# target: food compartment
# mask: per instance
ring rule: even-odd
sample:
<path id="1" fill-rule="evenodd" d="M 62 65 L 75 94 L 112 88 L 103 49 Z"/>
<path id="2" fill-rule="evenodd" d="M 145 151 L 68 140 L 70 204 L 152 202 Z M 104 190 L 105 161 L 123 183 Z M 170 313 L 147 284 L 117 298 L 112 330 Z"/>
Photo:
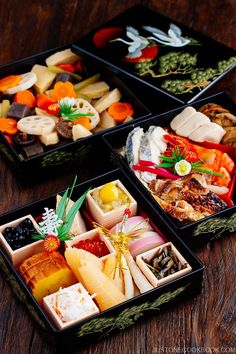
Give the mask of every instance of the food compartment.
<path id="1" fill-rule="evenodd" d="M 0 107 L 0 113 L 1 119 L 0 124 L 1 140 L 0 149 L 3 155 L 12 167 L 17 166 L 23 173 L 28 169 L 33 171 L 38 169 L 42 175 L 48 170 L 52 172 L 66 166 L 81 165 L 90 158 L 95 151 L 95 146 L 101 146 L 99 137 L 104 130 L 112 129 L 138 118 L 149 115 L 149 111 L 139 99 L 119 78 L 107 68 L 96 65 L 96 61 L 73 53 L 69 47 L 61 47 L 14 63 L 0 68 L 0 90 L 1 94 Z"/>
<path id="2" fill-rule="evenodd" d="M 43 251 L 43 245 L 41 240 L 36 241 L 31 237 L 35 234 L 38 234 L 38 225 L 32 215 L 27 215 L 25 216 L 0 226 L 0 242 L 1 246 L 4 250 L 8 256 L 14 266 L 17 267 L 24 259 L 29 257 L 35 253 Z"/>
<path id="3" fill-rule="evenodd" d="M 137 203 L 120 181 L 117 180 L 110 183 L 90 191 L 89 192 L 86 199 L 90 213 L 94 220 L 98 223 L 108 228 L 121 221 L 123 216 L 124 210 L 128 207 L 130 210 L 131 216 L 135 215 L 137 210 Z"/>
<path id="4" fill-rule="evenodd" d="M 58 330 L 62 330 L 70 326 L 91 316 L 98 314 L 99 310 L 92 298 L 85 289 L 82 284 L 78 283 L 67 288 L 61 289 L 57 292 L 44 298 L 44 302 L 43 305 L 46 312 L 54 323 Z"/>
<path id="5" fill-rule="evenodd" d="M 81 249 L 88 247 L 98 247 L 93 254 L 94 254 L 103 261 L 107 258 L 108 258 L 110 254 L 114 254 L 115 252 L 114 248 L 108 238 L 103 235 L 100 235 L 96 229 L 93 229 L 81 235 L 74 237 L 73 240 L 65 242 L 65 246 L 68 247 L 74 248 Z"/>
<path id="6" fill-rule="evenodd" d="M 189 240 L 189 232 L 197 236 L 194 240 L 208 240 L 216 235 L 217 229 L 211 228 L 212 234 L 208 236 L 200 224 L 214 217 L 224 218 L 233 214 L 235 210 L 235 148 L 231 139 L 230 144 L 223 144 L 224 140 L 217 136 L 215 129 L 226 136 L 227 132 L 234 131 L 236 126 L 235 113 L 235 105 L 226 94 L 222 93 L 196 102 L 190 106 L 186 106 L 146 120 L 133 127 L 120 129 L 117 133 L 105 134 L 104 139 L 111 150 L 117 164 L 125 169 L 145 194 L 156 207 L 175 229 L 182 229 L 182 236 Z M 179 118 L 185 120 L 185 125 L 197 130 L 200 123 L 200 131 L 203 127 L 204 132 L 197 136 L 197 141 L 190 140 L 187 131 L 180 134 L 172 122 L 178 123 Z M 199 121 L 203 118 L 207 123 Z M 210 141 L 202 142 L 203 138 Z M 197 119 L 192 119 L 195 113 Z M 171 123 L 175 131 L 170 128 Z"/>
<path id="7" fill-rule="evenodd" d="M 95 29 L 90 33 L 76 42 L 74 47 L 110 66 L 116 71 L 120 72 L 147 87 L 152 88 L 153 92 L 161 92 L 181 103 L 187 103 L 193 101 L 235 67 L 236 57 L 236 51 L 175 21 L 141 5 L 136 5 L 113 19 Z"/>
<path id="8" fill-rule="evenodd" d="M 136 262 L 139 267 L 153 286 L 156 287 L 162 285 L 179 277 L 190 272 L 192 269 L 191 267 L 173 245 L 171 242 L 163 244 L 162 246 L 153 249 L 137 256 Z"/>
<path id="9" fill-rule="evenodd" d="M 43 215 L 40 220 L 44 251 L 36 252 L 25 258 L 17 268 L 9 262 L 7 253 L 3 248 L 1 251 L 3 259 L 19 284 L 21 289 L 30 297 L 30 302 L 46 325 L 51 335 L 57 332 L 56 343 L 62 343 L 65 338 L 70 339 L 70 346 L 76 346 L 80 339 L 74 332 L 79 333 L 81 327 L 89 321 L 96 318 L 104 318 L 108 315 L 117 315 L 127 307 L 154 300 L 158 296 L 169 291 L 178 293 L 179 289 L 188 289 L 188 294 L 200 290 L 203 267 L 196 257 L 188 249 L 143 196 L 129 178 L 121 170 L 116 170 L 77 186 L 73 182 L 72 191 L 68 189 L 59 198 L 55 195 L 44 199 L 31 205 L 1 216 L 0 223 L 4 225 L 20 218 L 24 215 L 25 209 L 30 210 L 33 217 Z M 115 220 L 111 229 L 107 229 L 103 224 L 95 226 L 91 215 L 85 201 L 89 188 L 95 189 L 118 180 L 123 186 L 135 199 L 139 206 L 135 216 L 131 216 L 126 209 L 122 219 L 117 227 Z M 156 288 L 151 284 L 145 275 L 138 267 L 135 261 L 137 255 L 167 242 L 167 240 L 173 243 L 193 269 L 190 273 L 184 275 L 172 282 Z M 74 319 L 74 310 L 65 304 L 68 321 L 62 320 L 60 306 L 64 306 L 64 299 L 62 304 L 57 299 L 69 289 L 80 287 L 81 283 L 90 297 L 95 304 L 94 313 L 90 307 L 87 314 L 81 311 L 78 319 Z M 87 243 L 80 249 L 71 246 L 71 244 L 99 233 L 100 240 L 107 238 L 107 248 L 110 248 L 110 254 L 99 258 L 92 245 Z M 140 249 L 135 255 L 129 247 L 140 238 L 143 242 L 135 250 Z M 80 234 L 76 236 L 77 231 L 69 232 L 79 210 L 80 214 L 79 222 L 77 218 L 72 230 L 80 225 Z M 44 215 L 45 208 L 51 209 L 50 222 Z M 81 217 L 87 232 L 81 232 Z M 71 241 L 67 240 L 67 236 L 73 237 Z M 73 294 L 69 294 L 68 304 Z M 45 225 L 49 234 L 45 234 Z M 152 236 L 153 242 L 149 243 Z M 55 226 L 57 230 L 57 236 L 55 232 Z"/>

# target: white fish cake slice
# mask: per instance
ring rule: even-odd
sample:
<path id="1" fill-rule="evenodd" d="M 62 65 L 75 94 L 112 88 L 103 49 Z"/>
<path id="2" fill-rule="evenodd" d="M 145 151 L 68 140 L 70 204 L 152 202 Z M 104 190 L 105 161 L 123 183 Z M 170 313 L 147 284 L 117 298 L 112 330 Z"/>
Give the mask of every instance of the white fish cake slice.
<path id="1" fill-rule="evenodd" d="M 200 112 L 196 112 L 196 113 L 192 115 L 188 121 L 186 123 L 176 130 L 176 134 L 185 137 L 189 137 L 194 130 L 205 124 L 206 124 L 210 123 L 210 119 L 206 116 Z"/>
<path id="2" fill-rule="evenodd" d="M 221 126 L 215 123 L 209 122 L 211 123 L 202 125 L 191 133 L 189 137 L 192 141 L 199 142 L 204 142 L 204 141 L 219 144 L 226 132 Z"/>
<path id="3" fill-rule="evenodd" d="M 51 133 L 54 129 L 56 124 L 55 125 L 55 121 L 52 118 L 44 116 L 40 116 L 34 115 L 35 116 L 31 116 L 25 117 L 19 120 L 17 124 L 17 128 L 22 132 L 24 132 L 28 134 L 37 135 L 42 135 Z"/>
<path id="4" fill-rule="evenodd" d="M 187 123 L 191 116 L 196 113 L 196 110 L 192 107 L 187 107 L 173 119 L 170 124 L 171 128 L 175 131 L 185 124 L 186 123 Z"/>

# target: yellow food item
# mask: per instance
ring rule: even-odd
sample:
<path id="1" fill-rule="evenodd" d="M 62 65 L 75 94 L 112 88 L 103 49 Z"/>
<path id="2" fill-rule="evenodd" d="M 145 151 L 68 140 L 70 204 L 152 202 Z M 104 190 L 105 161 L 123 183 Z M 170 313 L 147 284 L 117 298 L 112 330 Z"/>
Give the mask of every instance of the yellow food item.
<path id="1" fill-rule="evenodd" d="M 36 64 L 37 65 L 34 65 L 31 71 L 35 73 L 37 77 L 37 81 L 34 86 L 34 87 L 38 93 L 42 93 L 48 89 L 50 87 L 54 80 L 56 76 L 56 73 L 53 73 L 48 70 L 46 66 L 44 66 Z"/>
<path id="2" fill-rule="evenodd" d="M 30 289 L 33 295 L 39 303 L 41 302 L 45 296 L 49 295 L 59 290 L 60 287 L 67 287 L 76 283 L 77 281 L 71 270 L 70 270 L 63 257 L 60 253 L 56 252 L 49 254 L 45 252 L 41 252 L 27 259 L 20 265 L 19 269 L 20 273 L 24 280 L 26 284 Z"/>
<path id="3" fill-rule="evenodd" d="M 109 203 L 115 201 L 113 200 L 118 200 L 119 196 L 118 189 L 113 183 L 107 183 L 100 189 L 99 194 L 100 197 L 103 203 Z"/>
<path id="4" fill-rule="evenodd" d="M 125 295 L 118 289 L 113 281 L 100 270 L 92 265 L 88 263 L 88 264 L 83 266 L 79 268 L 80 278 L 81 276 L 81 282 L 91 295 L 92 294 L 97 293 L 95 299 L 101 311 L 102 311 L 119 304 L 126 300 Z"/>
<path id="5" fill-rule="evenodd" d="M 101 209 L 105 212 L 107 212 L 113 210 L 122 206 L 128 206 L 130 202 L 130 198 L 129 197 L 119 186 L 114 183 L 111 182 L 106 184 L 101 188 L 97 188 L 92 191 L 91 195 Z"/>
<path id="6" fill-rule="evenodd" d="M 68 264 L 71 269 L 78 280 L 81 281 L 81 275 L 80 277 L 79 267 L 89 264 L 92 266 L 92 269 L 97 268 L 100 270 L 104 269 L 103 268 L 103 264 L 102 260 L 97 257 L 89 252 L 86 251 L 81 249 L 74 248 L 68 247 L 65 251 L 65 257 Z"/>
<path id="7" fill-rule="evenodd" d="M 122 271 L 119 268 L 117 264 L 117 260 L 116 256 L 111 254 L 106 259 L 104 263 L 104 267 L 103 272 L 105 274 L 111 279 L 112 279 L 119 290 L 123 293 L 124 293 L 124 283 Z"/>

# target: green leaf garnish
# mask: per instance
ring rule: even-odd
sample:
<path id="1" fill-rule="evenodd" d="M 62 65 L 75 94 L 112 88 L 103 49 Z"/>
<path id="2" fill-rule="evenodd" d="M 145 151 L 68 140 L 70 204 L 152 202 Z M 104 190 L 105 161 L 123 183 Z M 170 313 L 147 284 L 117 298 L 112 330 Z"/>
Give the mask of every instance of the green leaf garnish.
<path id="1" fill-rule="evenodd" d="M 60 238 L 65 236 L 68 235 L 74 220 L 76 214 L 80 208 L 86 196 L 90 189 L 90 187 L 73 205 L 68 212 L 66 216 L 66 220 L 64 224 L 58 228 L 58 233 L 60 236 Z"/>

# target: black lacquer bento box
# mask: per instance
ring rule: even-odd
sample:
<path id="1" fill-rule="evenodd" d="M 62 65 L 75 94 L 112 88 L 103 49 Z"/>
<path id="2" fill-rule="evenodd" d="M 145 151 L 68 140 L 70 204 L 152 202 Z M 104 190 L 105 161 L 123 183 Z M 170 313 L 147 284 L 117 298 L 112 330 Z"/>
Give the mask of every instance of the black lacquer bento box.
<path id="1" fill-rule="evenodd" d="M 173 278 L 170 274 L 170 280 L 164 284 L 160 283 L 157 287 L 99 313 L 95 314 L 91 317 L 59 330 L 56 323 L 45 312 L 31 293 L 28 287 L 19 273 L 13 265 L 16 259 L 12 260 L 9 256 L 4 248 L 0 248 L 1 258 L 1 269 L 6 278 L 10 283 L 15 294 L 22 303 L 26 306 L 34 320 L 38 325 L 43 335 L 57 347 L 57 352 L 68 353 L 76 349 L 80 346 L 106 336 L 116 330 L 122 330 L 132 325 L 140 318 L 149 314 L 154 314 L 155 310 L 164 309 L 166 305 L 170 303 L 174 305 L 179 301 L 190 295 L 196 294 L 200 291 L 204 267 L 198 259 L 176 234 L 162 216 L 145 197 L 132 180 L 122 171 L 117 169 L 86 182 L 75 186 L 71 199 L 75 200 L 79 197 L 89 188 L 95 188 L 115 180 L 118 180 L 137 202 L 139 215 L 144 215 L 154 227 L 155 230 L 167 241 L 172 243 L 172 247 L 175 247 L 188 265 L 188 272 L 184 272 L 177 278 Z M 42 214 L 43 210 L 46 206 L 50 208 L 55 208 L 55 202 L 56 196 L 54 195 L 29 205 L 24 206 L 9 213 L 0 216 L 0 225 L 3 225 L 16 219 L 21 218 L 30 213 L 35 218 Z M 80 212 L 84 215 L 85 206 Z"/>
<path id="2" fill-rule="evenodd" d="M 119 131 L 104 134 L 103 138 L 111 151 L 110 156 L 111 161 L 117 166 L 123 168 L 136 185 L 138 185 L 144 196 L 149 200 L 168 223 L 186 243 L 194 247 L 199 246 L 215 238 L 234 230 L 236 210 L 235 204 L 236 200 L 236 191 L 234 187 L 235 182 L 235 171 L 231 176 L 231 183 L 229 188 L 231 201 L 227 204 L 227 208 L 211 215 L 204 217 L 197 221 L 188 221 L 184 220 L 180 221 L 175 217 L 171 217 L 171 213 L 165 212 L 151 194 L 147 187 L 140 180 L 135 174 L 137 171 L 130 167 L 127 161 L 126 154 L 124 148 L 126 144 L 128 135 L 135 129 L 143 128 L 143 132 L 147 132 L 148 128 L 152 126 L 169 127 L 171 121 L 175 117 L 187 107 L 192 107 L 197 110 L 204 105 L 213 103 L 229 110 L 232 114 L 236 113 L 235 103 L 231 99 L 226 93 L 222 92 L 217 94 L 194 102 L 190 104 L 157 116 L 151 117 L 136 124 L 130 125 L 128 127 L 120 128 Z M 231 163 L 236 161 L 236 148 L 225 145 L 221 145 L 222 151 L 222 155 L 225 151 L 230 157 Z M 208 143 L 204 143 L 206 148 L 212 150 L 217 149 L 220 145 L 216 145 Z M 192 207 L 195 207 L 194 202 Z"/>
<path id="3" fill-rule="evenodd" d="M 74 47 L 110 66 L 116 72 L 120 72 L 129 77 L 133 78 L 135 82 L 140 82 L 148 88 L 152 88 L 153 92 L 161 92 L 181 103 L 191 102 L 197 98 L 232 69 L 234 68 L 236 63 L 235 50 L 220 43 L 148 8 L 141 5 L 136 5 L 91 32 L 75 43 Z"/>
<path id="4" fill-rule="evenodd" d="M 40 143 L 40 147 L 43 145 L 43 150 L 34 155 L 25 156 L 17 144 L 12 143 L 11 135 L 8 135 L 0 133 L 0 153 L 20 179 L 25 181 L 29 175 L 34 175 L 37 180 L 67 171 L 70 169 L 83 166 L 92 159 L 99 160 L 99 156 L 103 156 L 103 146 L 101 136 L 105 129 L 106 125 L 100 130 L 98 130 L 92 134 L 75 141 L 71 139 L 61 138 L 58 144 L 46 146 L 41 144 L 37 137 L 36 139 L 37 144 Z M 110 87 L 110 91 L 118 89 L 122 96 L 122 100 L 128 102 L 132 105 L 133 113 L 133 119 L 139 119 L 147 116 L 151 113 L 141 99 L 141 93 L 137 94 L 131 91 L 124 81 L 123 81 L 106 66 L 102 66 L 95 60 L 82 55 L 83 69 L 83 79 L 90 77 L 95 77 L 98 73 L 100 76 L 100 81 L 104 81 Z M 58 52 L 66 50 L 72 47 L 68 45 L 62 47 L 56 48 L 0 67 L 0 76 L 3 78 L 12 75 L 17 75 L 29 72 L 35 64 L 45 66 L 45 59 Z M 16 95 L 5 95 L 5 99 L 9 99 L 11 103 Z M 109 129 L 116 129 L 118 126 L 110 126 Z M 29 115 L 37 114 L 32 111 L 27 114 Z M 47 115 L 47 112 L 43 111 L 44 112 L 39 114 Z M 70 76 L 69 72 L 65 74 Z M 88 98 L 82 95 L 82 98 Z M 32 177 L 30 179 L 32 183 Z"/>

